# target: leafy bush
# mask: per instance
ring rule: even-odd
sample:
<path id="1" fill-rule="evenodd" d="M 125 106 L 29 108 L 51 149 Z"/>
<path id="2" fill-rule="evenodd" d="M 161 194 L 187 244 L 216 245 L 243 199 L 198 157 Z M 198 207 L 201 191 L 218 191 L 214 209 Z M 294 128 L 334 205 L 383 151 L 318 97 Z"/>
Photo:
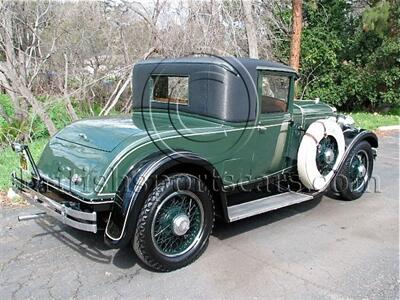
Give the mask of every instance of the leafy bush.
<path id="1" fill-rule="evenodd" d="M 10 146 L 6 146 L 2 151 L 0 157 L 0 165 L 2 166 L 0 169 L 0 191 L 5 191 L 9 188 L 11 183 L 10 178 L 11 172 L 16 170 L 16 169 L 19 164 L 19 156 L 13 152 Z M 40 155 L 48 141 L 48 139 L 39 139 L 29 144 L 29 147 L 33 156 L 36 161 L 39 159 Z"/>
<path id="2" fill-rule="evenodd" d="M 48 132 L 45 125 L 35 113 L 30 109 L 28 113 L 28 118 L 22 122 L 13 119 L 14 111 L 12 102 L 9 96 L 4 94 L 0 94 L 0 105 L 3 107 L 7 114 L 11 119 L 11 123 L 9 123 L 0 116 L 0 145 L 7 144 L 21 136 L 21 134 L 25 134 L 31 139 L 36 139 L 45 138 L 49 136 Z M 51 103 L 51 109 L 48 109 L 50 117 L 53 121 L 57 129 L 61 129 L 72 122 L 70 118 L 64 103 L 62 100 L 52 99 L 48 102 L 46 102 L 44 97 L 38 97 L 43 102 L 45 106 Z M 76 113 L 80 118 L 84 118 L 90 115 L 90 110 L 87 106 L 82 105 L 78 106 L 75 106 Z M 98 114 L 101 109 L 99 105 L 93 106 L 94 113 Z"/>
<path id="3" fill-rule="evenodd" d="M 1 115 L 0 117 L 0 144 L 7 140 L 8 136 L 17 136 L 20 131 L 19 124 L 15 123 L 17 122 L 12 122 L 10 125 Z M 13 104 L 9 96 L 8 96 L 4 94 L 0 94 L 0 105 L 4 110 L 6 114 L 8 117 L 12 118 L 14 114 L 14 109 Z"/>
<path id="4" fill-rule="evenodd" d="M 68 125 L 71 121 L 64 103 L 61 101 L 52 100 L 51 103 L 52 103 L 51 108 L 49 111 L 50 117 L 53 121 L 57 129 L 61 129 Z M 31 112 L 30 111 L 29 116 L 32 123 L 31 138 L 40 138 L 47 137 L 48 133 L 46 127 L 43 123 L 38 116 Z"/>
<path id="5" fill-rule="evenodd" d="M 7 95 L 3 94 L 0 93 L 0 105 L 5 111 L 8 116 L 12 116 L 14 113 L 14 109 L 13 104 L 11 100 Z M 0 115 L 0 126 L 4 124 L 6 122 Z"/>
<path id="6" fill-rule="evenodd" d="M 301 69 L 302 77 L 300 81 L 298 96 L 304 94 L 305 98 L 318 98 L 332 104 L 345 111 L 360 110 L 377 111 L 384 111 L 400 105 L 400 9 L 397 1 L 377 1 L 375 5 L 365 10 L 363 14 L 357 13 L 352 6 L 352 2 L 343 0 L 336 1 L 323 0 L 304 2 L 304 28 L 302 38 Z"/>

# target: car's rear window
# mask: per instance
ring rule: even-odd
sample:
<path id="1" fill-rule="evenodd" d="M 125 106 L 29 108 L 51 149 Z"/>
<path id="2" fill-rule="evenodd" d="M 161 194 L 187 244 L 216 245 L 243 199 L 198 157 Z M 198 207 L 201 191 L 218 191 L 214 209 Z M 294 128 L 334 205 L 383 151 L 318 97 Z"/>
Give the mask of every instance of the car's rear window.
<path id="1" fill-rule="evenodd" d="M 186 76 L 176 76 L 156 75 L 151 76 L 152 84 L 152 101 L 175 104 L 185 105 L 189 105 L 189 99 L 188 95 L 189 91 L 189 78 Z"/>

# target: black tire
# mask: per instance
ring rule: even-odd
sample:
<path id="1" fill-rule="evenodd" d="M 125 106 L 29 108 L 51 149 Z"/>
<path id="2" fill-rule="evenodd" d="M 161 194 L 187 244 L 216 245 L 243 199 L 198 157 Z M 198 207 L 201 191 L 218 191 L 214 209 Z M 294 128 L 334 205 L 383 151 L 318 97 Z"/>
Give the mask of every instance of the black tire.
<path id="1" fill-rule="evenodd" d="M 331 189 L 328 189 L 325 194 L 325 196 L 326 196 L 332 199 L 341 199 L 341 196 L 339 192 L 336 192 Z"/>
<path id="2" fill-rule="evenodd" d="M 349 201 L 355 200 L 361 197 L 364 193 L 368 186 L 368 183 L 371 177 L 373 169 L 373 165 L 374 161 L 372 149 L 370 144 L 366 141 L 362 141 L 354 146 L 344 164 L 342 171 L 338 175 L 336 179 L 336 187 L 341 199 Z M 365 167 L 365 175 L 362 175 L 364 172 L 358 172 L 357 182 L 354 181 L 354 166 L 355 160 L 360 161 L 360 157 L 366 161 L 367 165 L 361 164 Z"/>
<path id="3" fill-rule="evenodd" d="M 133 241 L 133 247 L 137 255 L 146 265 L 155 270 L 166 272 L 181 268 L 195 261 L 204 251 L 208 244 L 209 237 L 212 231 L 214 222 L 214 203 L 210 192 L 206 185 L 199 179 L 189 174 L 175 174 L 157 184 L 149 194 L 146 200 L 139 216 Z M 175 233 L 174 229 L 179 230 L 179 226 L 176 227 L 175 221 L 178 216 L 185 215 L 179 212 L 174 215 L 170 211 L 176 212 L 179 206 L 182 211 L 188 212 L 188 219 L 193 209 L 196 220 L 192 226 L 192 219 L 186 233 Z M 172 244 L 171 249 L 166 250 L 161 248 L 167 244 L 163 239 L 164 244 L 160 244 L 156 237 L 158 234 L 163 235 L 169 235 L 164 239 L 177 239 Z M 181 253 L 172 253 L 174 246 L 178 248 L 177 244 L 181 246 L 193 239 L 193 242 Z M 164 221 L 163 226 L 168 227 L 155 234 L 155 230 L 158 224 L 162 224 L 160 220 Z M 186 207 L 190 198 L 189 208 Z M 199 223 L 199 218 L 203 221 Z M 186 201 L 186 205 L 182 202 Z"/>

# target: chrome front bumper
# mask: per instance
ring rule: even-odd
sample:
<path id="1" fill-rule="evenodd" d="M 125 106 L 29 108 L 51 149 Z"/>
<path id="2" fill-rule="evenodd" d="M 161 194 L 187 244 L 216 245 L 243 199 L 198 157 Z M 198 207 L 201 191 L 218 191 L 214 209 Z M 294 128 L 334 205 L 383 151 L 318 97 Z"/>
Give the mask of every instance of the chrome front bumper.
<path id="1" fill-rule="evenodd" d="M 17 178 L 14 173 L 12 177 L 13 181 L 13 190 L 24 199 L 28 201 L 31 204 L 37 207 L 64 224 L 80 230 L 96 233 L 97 231 L 97 217 L 96 212 L 84 212 L 57 202 L 31 188 L 23 181 Z"/>

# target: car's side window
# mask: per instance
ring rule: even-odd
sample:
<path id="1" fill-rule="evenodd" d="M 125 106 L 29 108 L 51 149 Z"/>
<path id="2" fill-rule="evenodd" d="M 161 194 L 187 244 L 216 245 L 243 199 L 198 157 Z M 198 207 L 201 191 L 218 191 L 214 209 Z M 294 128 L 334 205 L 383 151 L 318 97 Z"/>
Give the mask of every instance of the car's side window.
<path id="1" fill-rule="evenodd" d="M 189 105 L 189 99 L 188 95 L 189 87 L 188 88 L 189 81 L 187 76 L 183 77 L 173 76 L 157 75 L 151 77 L 152 83 L 152 101 L 184 105 Z"/>
<path id="2" fill-rule="evenodd" d="M 290 77 L 282 75 L 276 75 L 265 73 L 261 74 L 261 113 L 269 113 L 286 112 L 288 108 L 288 102 L 290 86 Z"/>

